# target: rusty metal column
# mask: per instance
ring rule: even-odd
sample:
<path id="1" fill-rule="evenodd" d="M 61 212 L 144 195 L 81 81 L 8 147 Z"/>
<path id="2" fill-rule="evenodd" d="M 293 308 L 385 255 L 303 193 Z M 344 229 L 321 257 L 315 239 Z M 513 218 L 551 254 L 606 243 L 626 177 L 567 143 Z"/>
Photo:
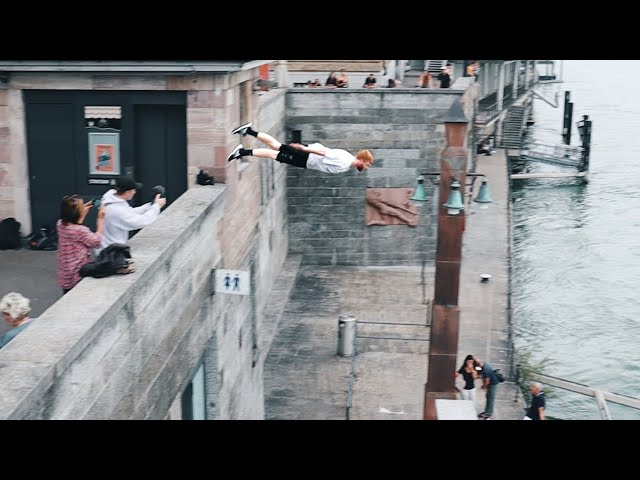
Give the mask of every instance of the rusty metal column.
<path id="1" fill-rule="evenodd" d="M 468 120 L 459 99 L 453 103 L 444 120 L 447 140 L 447 144 L 441 155 L 439 206 L 435 278 L 435 290 L 432 313 L 427 382 L 425 386 L 424 420 L 437 420 L 435 399 L 456 399 L 454 375 L 457 359 L 460 311 L 458 305 L 460 271 L 462 252 L 462 236 L 464 231 L 466 214 L 463 210 L 456 215 L 449 215 L 443 204 L 447 202 L 451 184 L 454 177 L 461 185 L 463 196 L 468 162 L 467 135 Z"/>

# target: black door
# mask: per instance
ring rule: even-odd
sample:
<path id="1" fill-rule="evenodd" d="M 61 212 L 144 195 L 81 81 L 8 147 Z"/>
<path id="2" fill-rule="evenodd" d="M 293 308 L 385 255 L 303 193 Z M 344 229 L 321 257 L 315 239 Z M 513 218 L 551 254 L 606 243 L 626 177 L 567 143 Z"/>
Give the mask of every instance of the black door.
<path id="1" fill-rule="evenodd" d="M 136 201 L 140 204 L 153 200 L 152 188 L 157 185 L 163 185 L 166 190 L 167 205 L 179 197 L 187 188 L 186 145 L 186 129 L 185 108 L 181 106 L 165 105 L 136 105 L 134 110 L 135 128 L 135 156 L 136 160 L 135 175 L 144 184 L 140 192 L 136 194 Z"/>
<path id="2" fill-rule="evenodd" d="M 59 205 L 62 197 L 75 192 L 77 167 L 76 154 L 77 129 L 74 123 L 74 105 L 61 99 L 60 103 L 26 103 L 28 153 L 32 230 L 35 231 L 43 225 L 54 226 L 59 216 Z"/>
<path id="3" fill-rule="evenodd" d="M 150 193 L 154 185 L 166 186 L 168 204 L 176 199 L 187 189 L 186 134 L 186 97 L 184 92 L 100 92 L 78 91 L 24 91 L 24 97 L 26 114 L 28 161 L 30 184 L 32 227 L 34 231 L 43 225 L 54 225 L 58 218 L 60 201 L 66 195 L 75 193 L 87 200 L 98 198 L 111 187 L 89 182 L 90 155 L 88 134 L 97 129 L 88 127 L 85 118 L 85 106 L 121 106 L 122 118 L 118 125 L 120 165 L 120 174 L 133 174 L 136 180 L 145 185 L 131 203 L 136 206 L 151 200 Z M 84 224 L 95 230 L 96 211 L 92 209 Z"/>

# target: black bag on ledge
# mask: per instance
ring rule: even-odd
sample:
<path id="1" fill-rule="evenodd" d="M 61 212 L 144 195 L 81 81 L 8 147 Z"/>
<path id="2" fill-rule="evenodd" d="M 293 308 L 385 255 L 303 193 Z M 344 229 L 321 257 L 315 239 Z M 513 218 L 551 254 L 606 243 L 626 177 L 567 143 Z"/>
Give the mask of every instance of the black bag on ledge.
<path id="1" fill-rule="evenodd" d="M 110 275 L 132 273 L 135 269 L 131 260 L 130 247 L 124 244 L 115 243 L 108 246 L 102 250 L 95 261 L 88 262 L 80 268 L 79 273 L 81 277 L 90 276 L 96 278 L 102 278 Z"/>
<path id="2" fill-rule="evenodd" d="M 199 173 L 197 174 L 196 179 L 198 184 L 201 185 L 214 185 L 214 177 L 210 175 L 203 170 L 201 169 Z"/>

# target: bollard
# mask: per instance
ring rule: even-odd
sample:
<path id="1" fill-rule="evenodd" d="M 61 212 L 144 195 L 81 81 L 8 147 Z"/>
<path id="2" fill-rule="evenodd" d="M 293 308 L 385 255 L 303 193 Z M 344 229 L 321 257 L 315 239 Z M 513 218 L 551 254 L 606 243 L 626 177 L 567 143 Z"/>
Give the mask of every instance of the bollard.
<path id="1" fill-rule="evenodd" d="M 356 329 L 356 321 L 355 317 L 348 315 L 343 315 L 339 317 L 338 332 L 338 345 L 337 354 L 346 357 L 353 355 L 354 351 L 354 344 Z"/>

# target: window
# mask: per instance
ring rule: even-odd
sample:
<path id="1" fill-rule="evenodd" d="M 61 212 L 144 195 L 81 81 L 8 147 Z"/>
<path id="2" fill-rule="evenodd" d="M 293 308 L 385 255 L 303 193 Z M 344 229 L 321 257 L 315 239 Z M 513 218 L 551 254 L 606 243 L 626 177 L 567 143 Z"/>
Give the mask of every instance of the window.
<path id="1" fill-rule="evenodd" d="M 204 365 L 201 363 L 196 372 L 193 378 L 185 390 L 182 395 L 182 420 L 206 420 L 206 393 L 204 369 Z"/>

